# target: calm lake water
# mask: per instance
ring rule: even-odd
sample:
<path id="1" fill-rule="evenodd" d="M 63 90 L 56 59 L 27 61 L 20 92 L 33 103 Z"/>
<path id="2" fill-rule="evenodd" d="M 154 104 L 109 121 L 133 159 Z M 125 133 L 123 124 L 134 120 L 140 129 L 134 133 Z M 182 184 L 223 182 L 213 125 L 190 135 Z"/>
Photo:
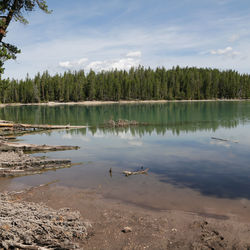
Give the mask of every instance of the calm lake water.
<path id="1" fill-rule="evenodd" d="M 89 106 L 34 106 L 6 107 L 0 109 L 0 119 L 10 120 L 25 123 L 89 125 L 89 129 L 84 129 L 37 134 L 20 137 L 20 139 L 30 143 L 61 145 L 77 145 L 81 148 L 76 151 L 53 152 L 45 154 L 36 154 L 57 158 L 68 158 L 77 164 L 71 168 L 45 172 L 44 174 L 1 180 L 3 188 L 14 189 L 55 181 L 61 185 L 80 188 L 93 188 L 101 191 L 106 198 L 118 199 L 138 205 L 158 209 L 185 208 L 193 212 L 194 206 L 199 207 L 198 211 L 205 211 L 204 206 L 208 207 L 220 200 L 225 202 L 220 206 L 228 207 L 229 201 L 237 201 L 238 206 L 248 207 L 250 198 L 250 101 L 239 102 L 219 102 L 189 102 L 158 104 L 140 104 Z M 102 126 L 107 120 L 120 118 L 147 123 L 147 125 L 128 128 L 109 129 Z M 139 170 L 142 166 L 149 169 L 149 174 L 126 177 L 122 175 L 122 170 Z M 113 171 L 111 177 L 108 172 L 111 167 Z M 229 141 L 216 140 L 212 137 L 224 139 Z M 206 212 L 213 211 L 206 208 Z"/>

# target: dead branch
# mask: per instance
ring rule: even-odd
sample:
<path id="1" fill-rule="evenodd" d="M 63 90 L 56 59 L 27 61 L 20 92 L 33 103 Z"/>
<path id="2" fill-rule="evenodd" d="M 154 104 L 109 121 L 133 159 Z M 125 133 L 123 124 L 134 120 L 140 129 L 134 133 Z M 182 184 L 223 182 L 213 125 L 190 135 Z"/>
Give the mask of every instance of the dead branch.
<path id="1" fill-rule="evenodd" d="M 144 170 L 134 171 L 123 171 L 123 174 L 126 176 L 133 175 L 144 174 L 148 174 L 148 172 L 149 168 L 148 168 Z"/>

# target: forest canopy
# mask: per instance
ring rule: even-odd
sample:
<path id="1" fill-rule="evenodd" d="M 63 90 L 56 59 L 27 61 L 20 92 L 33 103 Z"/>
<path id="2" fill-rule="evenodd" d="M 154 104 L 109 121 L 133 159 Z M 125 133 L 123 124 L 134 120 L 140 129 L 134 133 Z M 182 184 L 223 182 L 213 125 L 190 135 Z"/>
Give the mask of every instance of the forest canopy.
<path id="1" fill-rule="evenodd" d="M 33 79 L 27 76 L 25 80 L 16 80 L 12 79 L 0 80 L 0 103 L 32 103 L 54 101 L 62 102 L 96 100 L 104 101 L 111 100 L 115 101 L 122 100 L 180 100 L 184 99 L 189 100 L 216 99 L 236 99 L 234 98 L 245 99 L 250 98 L 250 75 L 246 74 L 239 74 L 238 72 L 230 70 L 224 71 L 220 71 L 216 69 L 188 67 L 182 69 L 178 66 L 168 70 L 163 67 L 154 69 L 139 66 L 138 68 L 132 68 L 128 71 L 122 70 L 118 70 L 104 71 L 97 73 L 91 70 L 87 74 L 83 70 L 71 72 L 69 71 L 62 74 L 57 74 L 51 77 L 47 71 L 42 74 L 38 73 Z"/>

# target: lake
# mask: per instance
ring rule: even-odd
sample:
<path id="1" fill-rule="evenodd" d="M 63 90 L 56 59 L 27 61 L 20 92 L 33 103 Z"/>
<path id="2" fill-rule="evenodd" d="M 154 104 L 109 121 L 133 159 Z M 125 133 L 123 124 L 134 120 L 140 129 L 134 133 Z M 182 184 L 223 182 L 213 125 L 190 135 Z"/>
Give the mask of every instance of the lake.
<path id="1" fill-rule="evenodd" d="M 69 158 L 75 165 L 70 168 L 46 172 L 42 174 L 0 180 L 1 184 L 0 190 L 12 190 L 21 189 L 28 186 L 34 186 L 48 182 L 55 181 L 60 185 L 85 189 L 85 188 L 97 190 L 107 199 L 115 199 L 138 206 L 156 210 L 162 210 L 177 209 L 198 212 L 202 214 L 225 213 L 239 214 L 249 216 L 250 206 L 250 101 L 213 101 L 211 102 L 173 102 L 161 104 L 114 104 L 93 106 L 73 105 L 47 106 L 8 106 L 0 109 L 0 119 L 16 121 L 22 123 L 89 125 L 87 129 L 48 132 L 24 136 L 19 139 L 30 143 L 60 145 L 77 145 L 81 149 L 74 151 L 52 152 L 44 154 L 35 154 L 56 158 Z M 103 125 L 110 119 L 116 120 L 120 119 L 135 120 L 144 124 L 143 126 L 136 126 L 128 128 L 108 128 Z M 123 170 L 135 170 L 150 168 L 148 175 L 139 175 L 126 177 L 122 174 Z M 112 177 L 108 172 L 112 167 Z"/>

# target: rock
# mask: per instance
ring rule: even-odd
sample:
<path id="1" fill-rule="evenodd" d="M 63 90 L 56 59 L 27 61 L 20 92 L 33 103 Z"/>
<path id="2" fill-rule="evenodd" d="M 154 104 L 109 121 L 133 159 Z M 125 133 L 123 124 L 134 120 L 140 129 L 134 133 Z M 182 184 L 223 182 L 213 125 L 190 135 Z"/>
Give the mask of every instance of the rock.
<path id="1" fill-rule="evenodd" d="M 124 227 L 122 230 L 123 233 L 127 233 L 132 232 L 132 228 L 130 227 Z"/>

